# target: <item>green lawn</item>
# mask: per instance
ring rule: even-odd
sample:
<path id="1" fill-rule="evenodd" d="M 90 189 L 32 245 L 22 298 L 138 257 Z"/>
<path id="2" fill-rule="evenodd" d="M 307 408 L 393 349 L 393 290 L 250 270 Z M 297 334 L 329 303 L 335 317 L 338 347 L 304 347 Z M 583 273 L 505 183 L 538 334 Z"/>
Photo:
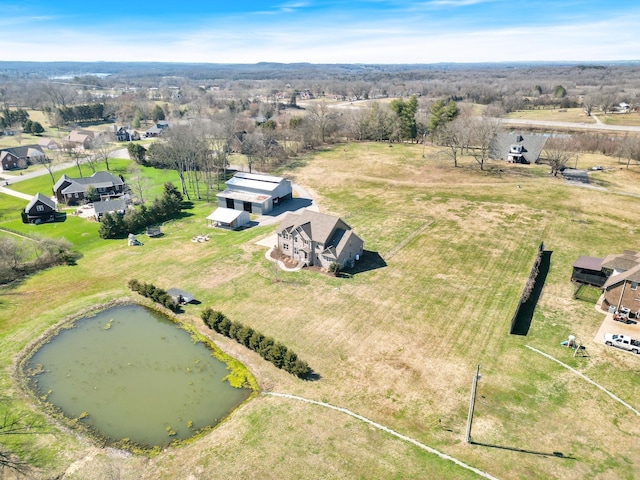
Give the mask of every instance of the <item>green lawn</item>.
<path id="1" fill-rule="evenodd" d="M 143 240 L 144 246 L 131 249 L 121 240 L 96 240 L 90 224 L 60 223 L 85 255 L 75 264 L 45 271 L 0 292 L 0 386 L 11 398 L 10 409 L 38 416 L 9 373 L 16 356 L 36 336 L 67 315 L 127 294 L 126 281 L 132 277 L 166 288 L 175 286 L 193 292 L 201 304 L 186 306 L 183 319 L 202 328 L 198 313 L 208 305 L 278 340 L 297 352 L 319 374 L 319 381 L 301 381 L 277 369 L 234 342 L 212 335 L 217 344 L 249 367 L 264 390 L 294 394 L 344 407 L 462 460 L 501 479 L 550 478 L 632 478 L 640 461 L 637 447 L 640 420 L 597 389 L 523 346 L 528 344 L 558 357 L 639 407 L 638 358 L 593 342 L 603 316 L 587 301 L 574 299 L 570 265 L 581 255 L 602 256 L 635 247 L 636 226 L 640 220 L 636 197 L 617 192 L 640 193 L 633 171 L 616 169 L 607 177 L 608 191 L 574 187 L 547 175 L 544 167 L 490 163 L 482 173 L 471 158 L 462 158 L 457 169 L 431 148 L 423 159 L 421 145 L 369 143 L 339 146 L 303 159 L 300 167 L 280 172 L 315 192 L 320 210 L 342 216 L 365 241 L 365 249 L 377 258 L 375 268 L 338 279 L 312 271 L 276 273 L 255 241 L 275 232 L 275 227 L 252 228 L 238 232 L 207 229 L 204 218 L 215 206 L 198 200 L 185 216 L 163 226 L 164 237 Z M 215 476 L 222 479 L 253 475 L 263 478 L 478 478 L 473 474 L 337 412 L 283 399 L 259 396 L 194 445 L 166 451 L 154 458 L 93 456 L 68 478 L 99 478 L 108 468 L 126 478 L 160 479 Z M 550 271 L 527 337 L 508 335 L 510 322 L 540 241 L 552 252 Z M 25 439 L 46 474 L 59 473 L 90 454 L 90 447 L 55 426 L 53 435 Z M 463 443 L 471 379 L 477 365 L 482 365 L 473 431 L 473 440 L 502 448 Z M 573 333 L 587 346 L 588 357 L 576 357 L 559 343 Z M 192 235 L 205 232 L 211 236 L 209 243 L 192 243 Z M 603 157 L 592 160 L 610 167 L 617 161 Z M 52 228 L 38 231 L 51 236 L 59 233 Z"/>

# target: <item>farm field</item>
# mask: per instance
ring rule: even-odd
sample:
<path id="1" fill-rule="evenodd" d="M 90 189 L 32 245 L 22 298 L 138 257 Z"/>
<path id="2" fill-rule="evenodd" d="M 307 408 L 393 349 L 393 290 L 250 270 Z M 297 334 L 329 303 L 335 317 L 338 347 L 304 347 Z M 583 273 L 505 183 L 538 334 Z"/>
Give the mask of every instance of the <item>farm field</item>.
<path id="1" fill-rule="evenodd" d="M 568 108 L 566 109 L 543 109 L 521 110 L 509 113 L 504 117 L 514 119 L 542 120 L 547 121 L 561 121 L 575 123 L 597 123 L 592 117 L 587 116 L 582 108 Z"/>
<path id="2" fill-rule="evenodd" d="M 66 316 L 114 299 L 132 296 L 125 283 L 133 277 L 165 288 L 178 287 L 192 292 L 202 305 L 188 305 L 182 316 L 251 369 L 264 392 L 287 393 L 343 407 L 501 479 L 561 478 L 633 479 L 639 467 L 638 437 L 640 417 L 567 370 L 525 347 L 529 345 L 557 357 L 640 409 L 640 358 L 593 341 L 604 316 L 592 304 L 574 299 L 570 279 L 572 262 L 580 255 L 601 256 L 638 248 L 640 170 L 601 156 L 580 156 L 580 168 L 601 164 L 605 170 L 590 174 L 595 188 L 575 186 L 548 175 L 548 166 L 490 163 L 483 173 L 471 158 L 463 158 L 458 169 L 437 150 L 413 144 L 366 143 L 341 145 L 305 157 L 294 169 L 278 171 L 314 193 L 321 212 L 340 215 L 365 242 L 366 253 L 357 273 L 336 279 L 311 271 L 276 274 L 256 241 L 274 233 L 276 227 L 260 227 L 237 232 L 207 230 L 205 218 L 215 205 L 197 201 L 186 216 L 163 226 L 164 237 L 144 240 L 142 248 L 128 248 L 124 240 L 98 241 L 96 224 L 67 223 L 37 227 L 42 235 L 68 236 L 84 253 L 75 266 L 57 267 L 0 290 L 0 387 L 7 399 L 0 408 L 32 418 L 44 418 L 13 379 L 13 365 L 20 352 L 34 339 Z M 252 476 L 266 479 L 437 478 L 474 479 L 480 476 L 339 412 L 288 398 L 259 395 L 204 438 L 188 446 L 172 448 L 150 459 L 102 448 L 51 422 L 46 434 L 21 438 L 37 478 L 102 479 L 241 478 Z M 302 382 L 237 344 L 208 331 L 198 318 L 201 310 L 208 305 L 280 341 L 298 353 L 318 373 L 318 380 Z M 550 271 L 527 336 L 509 336 L 511 320 L 541 240 L 551 255 Z M 481 364 L 471 446 L 464 442 L 471 378 Z M 559 344 L 572 333 L 586 346 L 587 357 L 573 357 L 573 351 Z M 0 194 L 0 227 L 16 221 L 3 205 L 20 203 Z M 191 243 L 192 235 L 205 231 L 212 236 L 208 243 Z"/>

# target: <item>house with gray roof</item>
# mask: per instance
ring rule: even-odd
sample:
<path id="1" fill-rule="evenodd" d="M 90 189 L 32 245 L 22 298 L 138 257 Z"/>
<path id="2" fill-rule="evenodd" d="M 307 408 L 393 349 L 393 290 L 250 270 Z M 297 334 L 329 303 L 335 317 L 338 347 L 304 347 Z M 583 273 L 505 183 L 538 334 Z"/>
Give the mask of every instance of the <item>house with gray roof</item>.
<path id="1" fill-rule="evenodd" d="M 90 189 L 95 189 L 101 199 L 121 197 L 124 193 L 125 184 L 122 178 L 115 176 L 108 172 L 100 171 L 102 172 L 96 172 L 89 177 L 73 178 L 69 177 L 65 174 L 54 184 L 53 191 L 59 203 L 76 204 L 81 203 L 88 199 L 88 194 Z"/>
<path id="2" fill-rule="evenodd" d="M 124 216 L 126 212 L 127 206 L 126 200 L 123 198 L 117 198 L 113 199 L 109 199 L 102 201 L 93 202 L 94 210 L 94 216 L 97 221 L 101 221 L 103 216 L 108 213 L 111 214 L 115 213 L 121 216 Z"/>
<path id="3" fill-rule="evenodd" d="M 10 170 L 27 168 L 27 166 L 38 163 L 46 158 L 46 155 L 42 148 L 38 145 L 24 145 L 0 150 L 0 170 Z"/>
<path id="4" fill-rule="evenodd" d="M 23 221 L 26 223 L 41 224 L 39 223 L 51 222 L 55 221 L 56 215 L 56 204 L 52 199 L 38 192 L 28 204 L 25 208 L 23 216 Z"/>
<path id="5" fill-rule="evenodd" d="M 538 163 L 539 158 L 547 140 L 547 136 L 539 134 L 509 133 L 498 133 L 492 140 L 489 148 L 490 154 L 490 158 L 498 160 L 504 160 L 510 163 L 521 163 L 525 164 Z"/>
<path id="6" fill-rule="evenodd" d="M 226 182 L 226 189 L 217 195 L 219 207 L 244 211 L 260 215 L 268 213 L 276 207 L 292 198 L 292 182 L 285 178 L 261 174 L 238 172 Z"/>
<path id="7" fill-rule="evenodd" d="M 337 263 L 342 267 L 352 267 L 363 254 L 364 246 L 363 240 L 356 235 L 348 224 L 338 217 L 305 209 L 300 213 L 288 213 L 280 224 L 277 233 L 277 248 L 281 255 L 288 257 L 304 266 L 316 265 L 328 270 L 332 263 Z"/>
<path id="8" fill-rule="evenodd" d="M 158 121 L 155 125 L 147 130 L 143 136 L 143 137 L 148 138 L 158 137 L 164 133 L 170 126 L 168 121 Z"/>

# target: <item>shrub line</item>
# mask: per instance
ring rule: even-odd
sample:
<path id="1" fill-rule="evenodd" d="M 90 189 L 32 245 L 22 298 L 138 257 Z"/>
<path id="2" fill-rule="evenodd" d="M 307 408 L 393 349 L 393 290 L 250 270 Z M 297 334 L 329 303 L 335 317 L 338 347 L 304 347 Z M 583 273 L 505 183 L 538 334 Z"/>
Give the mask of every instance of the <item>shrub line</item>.
<path id="1" fill-rule="evenodd" d="M 265 335 L 246 326 L 239 322 L 229 320 L 223 313 L 209 307 L 201 312 L 201 318 L 207 327 L 229 338 L 233 339 L 261 356 L 272 363 L 278 368 L 282 369 L 300 378 L 306 378 L 310 375 L 311 371 L 307 363 L 299 359 L 297 354 L 284 345 Z"/>

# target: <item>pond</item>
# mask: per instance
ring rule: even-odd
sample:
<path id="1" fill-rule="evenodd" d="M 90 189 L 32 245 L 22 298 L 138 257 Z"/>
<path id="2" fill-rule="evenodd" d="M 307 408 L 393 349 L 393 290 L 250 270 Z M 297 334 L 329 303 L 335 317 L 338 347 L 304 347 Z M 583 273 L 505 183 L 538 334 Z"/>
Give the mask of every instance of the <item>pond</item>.
<path id="1" fill-rule="evenodd" d="M 250 396 L 251 390 L 247 388 L 234 388 L 225 379 L 228 373 L 226 364 L 212 356 L 212 350 L 203 343 L 194 342 L 189 333 L 164 316 L 139 305 L 123 305 L 107 309 L 94 316 L 75 321 L 73 328 L 63 329 L 34 353 L 23 366 L 23 370 L 30 373 L 30 386 L 38 396 L 70 419 L 74 419 L 104 440 L 117 442 L 124 439 L 143 447 L 164 446 L 175 440 L 191 437 L 196 431 L 216 424 Z"/>

